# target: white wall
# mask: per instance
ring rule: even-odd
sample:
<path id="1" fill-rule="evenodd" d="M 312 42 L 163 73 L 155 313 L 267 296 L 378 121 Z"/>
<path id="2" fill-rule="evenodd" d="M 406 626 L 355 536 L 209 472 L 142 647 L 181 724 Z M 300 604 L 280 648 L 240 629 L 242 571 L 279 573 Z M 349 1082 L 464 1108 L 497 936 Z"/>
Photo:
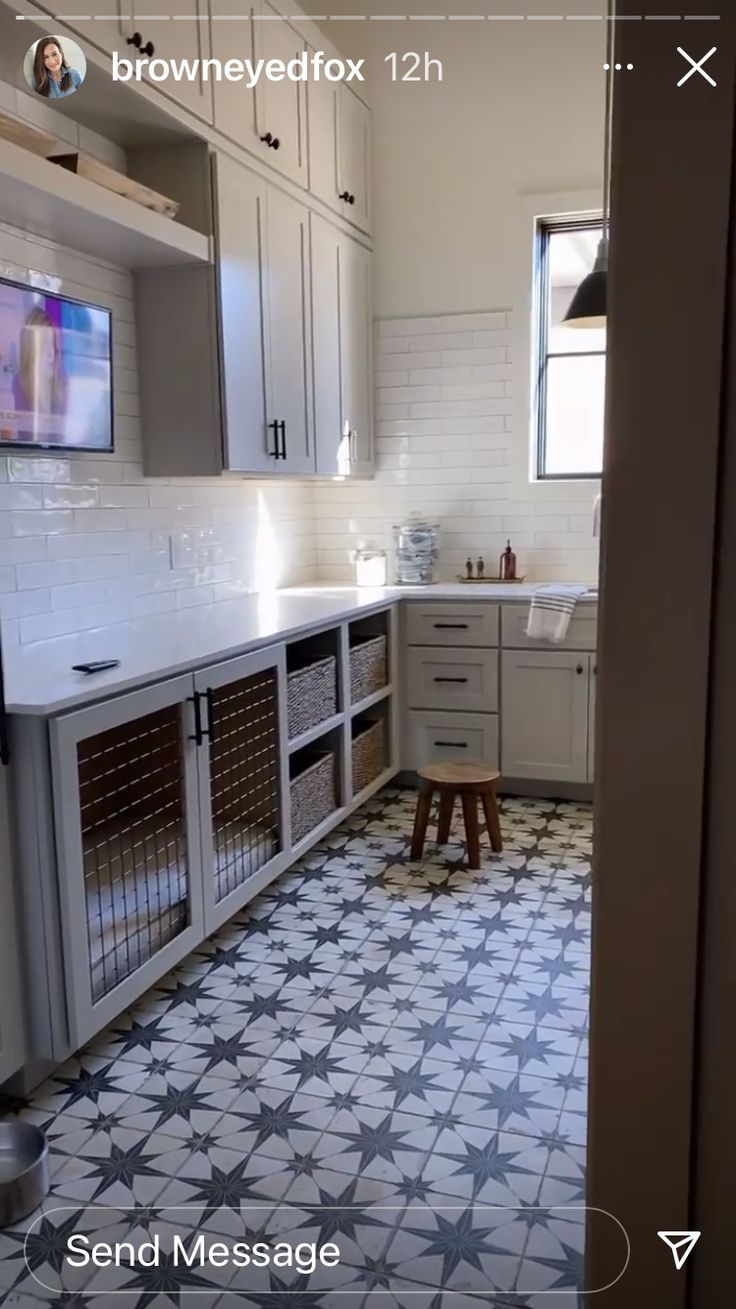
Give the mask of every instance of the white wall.
<path id="1" fill-rule="evenodd" d="M 129 273 L 0 225 L 0 276 L 21 278 L 29 268 L 61 278 L 61 293 L 107 306 L 113 311 L 116 453 L 112 456 L 5 454 L 0 455 L 0 614 L 3 644 L 34 640 L 232 596 L 236 593 L 313 580 L 315 568 L 312 491 L 309 484 L 219 479 L 147 479 L 143 478 L 131 278 Z M 30 118 L 76 144 L 78 129 L 85 135 L 81 144 L 120 164 L 116 150 L 32 98 L 0 84 L 0 107 Z"/>
<path id="2" fill-rule="evenodd" d="M 484 552 L 494 563 L 509 534 L 530 579 L 594 580 L 597 573 L 597 542 L 591 534 L 596 483 L 530 483 L 529 322 L 534 204 L 529 197 L 550 194 L 550 214 L 561 193 L 601 196 L 606 24 L 602 21 L 452 21 L 450 15 L 526 12 L 503 1 L 457 5 L 431 0 L 416 7 L 421 13 L 446 16 L 434 22 L 327 22 L 325 30 L 353 56 L 366 56 L 374 121 L 375 258 L 377 479 L 374 485 L 317 489 L 319 572 L 330 579 L 351 576 L 350 550 L 370 537 L 387 545 L 389 524 L 418 509 L 443 524 L 442 574 L 453 577 L 469 552 Z M 443 62 L 443 83 L 392 83 L 383 57 L 390 51 L 426 51 Z M 407 5 L 335 0 L 329 12 L 405 14 Z M 554 0 L 529 6 L 536 15 L 561 12 Z M 604 14 L 604 5 L 584 5 L 583 12 Z M 395 339 L 401 344 L 395 358 L 390 355 Z M 480 324 L 492 321 L 491 338 Z"/>
<path id="3" fill-rule="evenodd" d="M 495 312 L 378 321 L 375 340 L 377 459 L 376 482 L 318 486 L 315 491 L 319 575 L 332 581 L 352 577 L 352 550 L 370 542 L 390 550 L 393 525 L 411 512 L 420 512 L 441 524 L 440 572 L 449 581 L 462 571 L 467 554 L 484 556 L 488 576 L 497 573 L 498 558 L 509 536 L 518 557 L 519 571 L 534 580 L 595 580 L 598 554 L 592 535 L 592 510 L 585 499 L 572 497 L 545 502 L 518 490 L 514 461 L 513 371 L 510 357 L 513 338 L 511 313 Z"/>

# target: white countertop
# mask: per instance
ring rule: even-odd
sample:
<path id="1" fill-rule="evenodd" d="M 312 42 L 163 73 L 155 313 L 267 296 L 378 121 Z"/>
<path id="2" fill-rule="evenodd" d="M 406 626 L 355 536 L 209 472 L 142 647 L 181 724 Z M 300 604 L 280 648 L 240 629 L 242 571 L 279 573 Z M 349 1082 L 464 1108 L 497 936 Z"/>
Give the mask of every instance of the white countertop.
<path id="1" fill-rule="evenodd" d="M 439 583 L 425 587 L 359 588 L 355 586 L 322 584 L 248 596 L 9 648 L 4 653 L 6 711 L 11 714 L 51 715 L 227 659 L 403 599 L 527 601 L 539 583 L 481 584 Z M 121 666 L 92 676 L 72 671 L 72 664 L 107 658 L 119 658 Z M 597 602 L 597 592 L 590 592 L 581 602 Z"/>

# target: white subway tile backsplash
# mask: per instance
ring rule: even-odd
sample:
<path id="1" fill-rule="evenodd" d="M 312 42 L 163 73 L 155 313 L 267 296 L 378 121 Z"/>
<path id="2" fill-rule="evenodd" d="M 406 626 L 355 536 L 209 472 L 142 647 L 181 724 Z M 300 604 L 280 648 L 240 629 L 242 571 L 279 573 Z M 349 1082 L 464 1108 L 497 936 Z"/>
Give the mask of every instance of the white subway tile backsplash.
<path id="1" fill-rule="evenodd" d="M 521 570 L 532 580 L 592 580 L 597 574 L 597 545 L 592 536 L 592 515 L 586 520 L 586 498 L 593 504 L 590 491 L 553 492 L 566 498 L 549 504 L 549 489 L 528 485 L 521 496 L 515 486 L 516 444 L 527 439 L 515 429 L 510 358 L 511 314 L 494 312 L 396 319 L 375 325 L 376 480 L 316 487 L 314 493 L 319 575 L 330 582 L 353 577 L 352 551 L 369 541 L 390 549 L 392 525 L 414 510 L 435 519 L 442 525 L 440 574 L 448 579 L 463 571 L 466 557 L 484 554 L 488 576 L 496 572 L 500 555 L 511 535 Z M 427 389 L 440 393 L 428 398 Z"/>

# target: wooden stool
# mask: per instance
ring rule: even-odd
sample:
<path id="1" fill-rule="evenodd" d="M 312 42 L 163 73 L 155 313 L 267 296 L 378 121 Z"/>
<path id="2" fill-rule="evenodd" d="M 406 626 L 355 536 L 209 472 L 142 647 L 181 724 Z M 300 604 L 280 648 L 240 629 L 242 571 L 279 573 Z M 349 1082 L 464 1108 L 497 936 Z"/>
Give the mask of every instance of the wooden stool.
<path id="1" fill-rule="evenodd" d="M 503 850 L 495 787 L 500 775 L 498 770 L 479 762 L 448 762 L 432 764 L 417 771 L 421 781 L 411 847 L 411 860 L 416 861 L 422 860 L 426 835 L 434 792 L 439 792 L 439 816 L 437 838 L 439 846 L 449 841 L 456 795 L 461 796 L 467 842 L 468 866 L 473 869 L 480 868 L 480 852 L 478 810 L 478 800 L 482 801 L 492 848 L 496 854 Z"/>

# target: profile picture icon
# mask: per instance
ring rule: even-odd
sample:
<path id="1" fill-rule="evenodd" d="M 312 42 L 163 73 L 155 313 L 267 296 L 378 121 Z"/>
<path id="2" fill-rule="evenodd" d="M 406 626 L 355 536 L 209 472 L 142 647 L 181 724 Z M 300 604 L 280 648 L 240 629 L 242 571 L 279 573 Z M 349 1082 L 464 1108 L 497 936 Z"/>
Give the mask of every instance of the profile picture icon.
<path id="1" fill-rule="evenodd" d="M 86 73 L 86 58 L 80 46 L 74 41 L 64 36 L 47 35 L 34 42 L 27 52 L 24 61 L 24 74 L 29 85 L 36 94 L 48 99 L 64 98 L 72 94 L 83 84 Z"/>

